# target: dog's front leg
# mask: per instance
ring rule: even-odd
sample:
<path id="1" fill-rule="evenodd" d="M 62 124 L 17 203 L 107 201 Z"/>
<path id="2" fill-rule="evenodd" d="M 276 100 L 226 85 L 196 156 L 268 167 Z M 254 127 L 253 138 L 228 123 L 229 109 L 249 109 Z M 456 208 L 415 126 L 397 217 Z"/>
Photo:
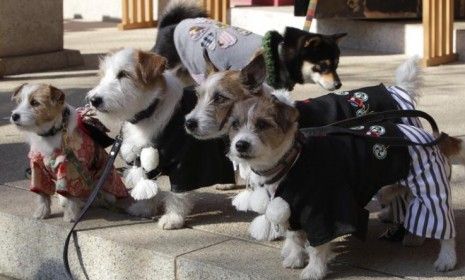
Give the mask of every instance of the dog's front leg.
<path id="1" fill-rule="evenodd" d="M 63 220 L 66 222 L 73 222 L 77 220 L 78 216 L 80 213 L 83 203 L 80 199 L 77 198 L 60 196 L 60 204 L 62 205 L 64 212 L 63 216 Z"/>
<path id="2" fill-rule="evenodd" d="M 178 229 L 183 227 L 185 220 L 187 216 L 191 211 L 193 207 L 192 203 L 190 199 L 189 194 L 185 193 L 178 193 L 168 192 L 165 201 L 165 213 L 159 220 L 158 225 L 163 229 Z"/>
<path id="3" fill-rule="evenodd" d="M 140 179 L 132 190 L 130 195 L 137 200 L 141 200 L 153 198 L 157 194 L 158 190 L 158 186 L 155 180 L 149 175 L 152 171 L 156 170 L 159 164 L 159 155 L 158 150 L 152 147 L 142 148 L 140 155 L 141 166 L 145 174 L 144 178 Z"/>
<path id="4" fill-rule="evenodd" d="M 443 272 L 451 270 L 456 266 L 457 259 L 456 254 L 456 247 L 455 238 L 450 239 L 446 240 L 441 240 L 441 246 L 438 258 L 437 259 L 434 264 L 435 269 L 438 271 Z"/>
<path id="5" fill-rule="evenodd" d="M 36 219 L 44 219 L 49 217 L 51 213 L 51 200 L 50 196 L 45 194 L 39 193 L 37 196 L 36 200 L 37 205 L 35 210 L 32 216 Z"/>
<path id="6" fill-rule="evenodd" d="M 305 263 L 307 254 L 305 250 L 306 236 L 304 231 L 294 231 L 288 230 L 286 233 L 286 237 L 281 253 L 282 258 L 283 256 L 283 266 L 286 268 L 302 268 Z"/>
<path id="7" fill-rule="evenodd" d="M 327 263 L 330 256 L 331 250 L 331 246 L 329 242 L 322 245 L 314 247 L 310 246 L 307 246 L 306 250 L 308 254 L 309 262 L 307 266 L 303 270 L 301 274 L 301 279 L 317 280 L 322 279 L 326 276 L 327 272 Z"/>

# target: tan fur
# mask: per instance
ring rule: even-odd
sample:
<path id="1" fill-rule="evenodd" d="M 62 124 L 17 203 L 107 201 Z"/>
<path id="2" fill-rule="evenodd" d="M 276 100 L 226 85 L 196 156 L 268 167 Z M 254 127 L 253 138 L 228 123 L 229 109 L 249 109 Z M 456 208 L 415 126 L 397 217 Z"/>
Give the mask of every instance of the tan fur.
<path id="1" fill-rule="evenodd" d="M 461 139 L 453 137 L 447 136 L 444 140 L 439 143 L 439 147 L 441 151 L 445 156 L 449 158 L 449 157 L 454 156 L 460 154 L 460 153 L 462 146 L 463 141 Z"/>
<path id="2" fill-rule="evenodd" d="M 167 62 L 166 58 L 153 53 L 145 52 L 139 50 L 135 52 L 135 58 L 137 62 L 135 70 L 136 72 L 136 81 L 144 88 L 152 88 L 156 86 L 164 87 L 164 80 L 162 75 L 165 70 Z"/>
<path id="3" fill-rule="evenodd" d="M 63 92 L 53 86 L 42 84 L 36 91 L 32 92 L 29 96 L 29 102 L 38 101 L 38 105 L 32 108 L 36 117 L 36 125 L 39 126 L 47 122 L 49 122 L 55 119 L 62 113 L 64 105 L 65 96 Z"/>
<path id="4" fill-rule="evenodd" d="M 284 141 L 290 137 L 294 137 L 297 127 L 297 122 L 299 114 L 297 109 L 281 102 L 274 97 L 266 96 L 254 97 L 238 103 L 235 106 L 232 119 L 234 120 L 238 120 L 241 125 L 247 124 L 248 126 L 252 126 L 254 131 L 256 132 L 263 143 L 273 149 L 280 147 Z M 237 127 L 233 127 L 230 131 L 230 140 L 237 132 Z M 260 123 L 264 123 L 268 124 L 266 128 L 260 128 Z"/>

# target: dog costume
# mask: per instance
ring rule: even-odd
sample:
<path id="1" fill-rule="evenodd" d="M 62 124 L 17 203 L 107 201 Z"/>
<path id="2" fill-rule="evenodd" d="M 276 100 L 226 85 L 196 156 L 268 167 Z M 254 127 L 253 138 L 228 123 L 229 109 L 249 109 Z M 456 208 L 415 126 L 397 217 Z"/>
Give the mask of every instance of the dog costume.
<path id="1" fill-rule="evenodd" d="M 204 80 L 204 76 L 206 72 L 206 64 L 203 55 L 203 49 L 206 48 L 210 58 L 218 69 L 226 69 L 239 70 L 246 66 L 253 56 L 256 51 L 261 47 L 262 41 L 262 37 L 251 32 L 237 27 L 233 27 L 207 18 L 196 18 L 194 19 L 186 19 L 180 22 L 177 26 L 174 33 L 174 42 L 178 53 L 184 66 L 186 67 L 195 81 L 199 84 Z"/>
<path id="2" fill-rule="evenodd" d="M 290 206 L 289 226 L 291 230 L 304 230 L 307 234 L 311 247 L 321 245 L 343 235 L 352 234 L 361 239 L 365 238 L 369 212 L 364 208 L 381 187 L 398 182 L 409 188 L 412 193 L 412 198 L 408 207 L 404 225 L 407 230 L 416 235 L 429 238 L 448 239 L 455 236 L 454 221 L 452 210 L 450 206 L 450 191 L 449 182 L 445 176 L 445 161 L 437 146 L 428 147 L 418 146 L 407 147 L 387 146 L 376 143 L 376 137 L 403 137 L 410 140 L 423 143 L 433 140 L 431 136 L 419 128 L 387 122 L 361 129 L 361 133 L 374 136 L 373 142 L 351 136 L 306 137 L 300 145 L 300 154 L 291 169 L 279 184 L 274 196 L 283 198 Z"/>
<path id="3" fill-rule="evenodd" d="M 184 127 L 185 117 L 195 106 L 197 102 L 197 98 L 194 90 L 186 88 L 183 93 L 179 106 L 176 110 L 171 119 L 159 137 L 152 140 L 152 144 L 153 148 L 157 149 L 159 154 L 159 164 L 157 168 L 146 173 L 147 179 L 153 179 L 161 175 L 169 176 L 171 185 L 172 192 L 183 192 L 217 184 L 231 184 L 235 183 L 235 178 L 233 166 L 231 162 L 225 155 L 227 145 L 223 139 L 201 140 L 197 140 L 186 132 Z M 138 158 L 134 164 L 139 167 L 140 165 L 140 158 Z"/>
<path id="4" fill-rule="evenodd" d="M 56 149 L 51 156 L 45 156 L 39 152 L 30 151 L 28 156 L 30 160 L 31 174 L 31 181 L 30 190 L 37 193 L 43 193 L 48 195 L 52 195 L 56 192 L 64 196 L 68 196 L 84 198 L 90 194 L 93 183 L 98 180 L 108 158 L 108 155 L 102 146 L 92 139 L 89 131 L 86 125 L 83 121 L 83 115 L 82 110 L 78 110 L 77 115 L 77 126 L 72 133 L 68 136 L 66 142 L 67 148 Z M 128 197 L 128 193 L 119 175 L 113 170 L 110 174 L 102 189 L 118 198 Z"/>

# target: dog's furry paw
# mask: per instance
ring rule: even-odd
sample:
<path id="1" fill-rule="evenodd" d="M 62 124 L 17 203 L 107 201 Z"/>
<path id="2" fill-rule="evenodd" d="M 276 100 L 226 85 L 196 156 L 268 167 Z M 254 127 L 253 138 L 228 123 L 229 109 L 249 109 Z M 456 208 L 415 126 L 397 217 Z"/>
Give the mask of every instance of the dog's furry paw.
<path id="1" fill-rule="evenodd" d="M 309 263 L 303 270 L 301 273 L 300 278 L 306 280 L 318 280 L 322 279 L 326 276 L 327 272 L 327 269 L 325 265 L 317 265 Z"/>
<path id="2" fill-rule="evenodd" d="M 155 212 L 155 202 L 152 200 L 141 200 L 137 201 L 134 201 L 126 210 L 126 212 L 132 216 L 145 218 L 149 218 L 153 217 L 156 213 Z"/>
<path id="3" fill-rule="evenodd" d="M 38 205 L 33 214 L 33 218 L 40 220 L 41 219 L 45 219 L 49 217 L 51 213 L 51 210 L 49 205 L 45 205 L 46 204 L 42 205 Z"/>
<path id="4" fill-rule="evenodd" d="M 289 255 L 284 259 L 282 263 L 284 268 L 290 268 L 294 269 L 295 268 L 300 268 L 304 267 L 306 258 L 306 255 L 304 250 L 293 250 L 295 251 L 291 251 Z"/>
<path id="5" fill-rule="evenodd" d="M 454 239 L 451 239 L 447 240 L 441 240 L 441 247 L 439 255 L 437 260 L 435 261 L 434 266 L 436 270 L 437 271 L 441 272 L 445 272 L 454 269 L 456 265 L 457 260 L 456 253 L 455 245 L 455 241 Z"/>
<path id="6" fill-rule="evenodd" d="M 184 225 L 184 217 L 178 214 L 174 213 L 167 213 L 160 218 L 158 222 L 159 227 L 165 230 L 178 229 L 182 228 Z"/>
<path id="7" fill-rule="evenodd" d="M 270 230 L 269 232 L 268 241 L 272 241 L 283 237 L 285 236 L 285 232 L 286 230 L 284 226 L 278 226 L 274 224 L 271 224 Z"/>
<path id="8" fill-rule="evenodd" d="M 131 191 L 131 195 L 134 199 L 139 200 L 144 200 L 153 198 L 158 192 L 158 186 L 156 182 L 152 180 L 146 179 L 141 179 L 137 184 Z"/>
<path id="9" fill-rule="evenodd" d="M 253 220 L 250 225 L 249 230 L 250 233 L 253 238 L 260 241 L 266 241 L 268 238 L 270 233 L 271 223 L 266 219 L 265 215 L 260 215 Z"/>
<path id="10" fill-rule="evenodd" d="M 239 211 L 245 211 L 245 212 L 249 210 L 249 202 L 252 191 L 250 190 L 246 190 L 242 191 L 235 196 L 232 201 L 232 205 Z"/>

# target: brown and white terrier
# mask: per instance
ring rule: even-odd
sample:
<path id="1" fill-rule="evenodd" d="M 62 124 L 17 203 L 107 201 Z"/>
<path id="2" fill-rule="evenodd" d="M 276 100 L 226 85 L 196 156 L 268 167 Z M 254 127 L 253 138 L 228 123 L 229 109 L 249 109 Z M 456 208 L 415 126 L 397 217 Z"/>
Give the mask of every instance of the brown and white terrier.
<path id="1" fill-rule="evenodd" d="M 11 121 L 19 130 L 23 132 L 30 147 L 29 155 L 31 174 L 30 190 L 38 194 L 38 204 L 33 216 L 38 219 L 47 218 L 51 212 L 50 205 L 51 201 L 50 197 L 55 193 L 59 194 L 60 202 L 64 209 L 64 220 L 70 222 L 76 220 L 82 206 L 82 200 L 89 195 L 94 183 L 98 180 L 107 160 L 108 156 L 103 147 L 92 138 L 88 129 L 83 120 L 85 113 L 81 110 L 77 110 L 65 102 L 65 94 L 60 90 L 52 86 L 44 84 L 23 84 L 14 91 L 12 98 L 17 104 L 11 115 Z M 103 197 L 107 202 L 115 203 L 117 198 L 124 198 L 129 196 L 118 174 L 113 170 L 103 188 Z"/>

